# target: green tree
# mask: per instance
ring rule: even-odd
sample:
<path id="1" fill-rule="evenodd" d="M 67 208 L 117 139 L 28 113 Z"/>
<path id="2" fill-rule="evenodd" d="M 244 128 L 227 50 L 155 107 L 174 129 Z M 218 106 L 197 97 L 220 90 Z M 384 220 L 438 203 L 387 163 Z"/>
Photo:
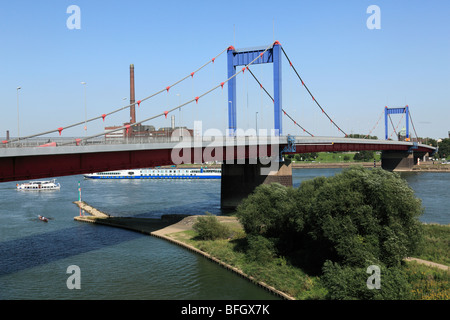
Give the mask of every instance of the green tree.
<path id="1" fill-rule="evenodd" d="M 374 151 L 364 150 L 363 151 L 357 152 L 354 156 L 354 160 L 357 161 L 364 161 L 366 162 L 374 159 L 374 155 L 375 153 Z"/>
<path id="2" fill-rule="evenodd" d="M 247 248 L 246 250 L 247 254 L 247 258 L 251 261 L 255 261 L 260 263 L 264 263 L 269 262 L 276 256 L 276 252 L 274 243 L 270 240 L 260 235 L 249 235 L 247 238 Z"/>
<path id="3" fill-rule="evenodd" d="M 373 136 L 364 134 L 350 134 L 345 137 L 349 138 L 353 138 L 368 139 L 373 139 L 377 140 L 378 138 L 377 136 Z"/>
<path id="4" fill-rule="evenodd" d="M 305 193 L 301 207 L 306 208 L 304 225 L 306 234 L 322 251 L 322 261 L 326 260 L 327 255 L 331 260 L 348 265 L 359 266 L 365 266 L 367 261 L 380 261 L 388 266 L 398 265 L 404 257 L 409 256 L 417 249 L 421 239 L 421 225 L 417 218 L 423 211 L 420 199 L 416 198 L 414 192 L 398 174 L 378 169 L 366 169 L 359 167 L 354 167 L 333 177 L 327 178 L 318 178 L 303 183 L 298 190 Z"/>
<path id="5" fill-rule="evenodd" d="M 285 187 L 277 183 L 264 184 L 257 187 L 254 193 L 250 195 L 247 199 L 244 199 L 237 209 L 237 215 L 247 234 L 256 236 L 259 235 L 278 243 L 278 248 L 283 250 L 287 248 L 291 249 L 294 245 L 303 221 L 302 212 L 296 208 L 297 202 L 294 200 L 296 196 L 296 190 L 291 187 Z"/>
<path id="6" fill-rule="evenodd" d="M 444 138 L 446 139 L 442 139 L 442 141 L 438 143 L 438 153 L 440 158 L 446 158 L 450 157 L 450 138 Z"/>
<path id="7" fill-rule="evenodd" d="M 407 280 L 407 275 L 399 268 L 395 267 L 387 268 L 383 266 L 380 267 L 380 287 L 369 289 L 367 286 L 367 279 L 371 275 L 367 273 L 367 268 L 355 268 L 347 266 L 342 266 L 327 260 L 324 265 L 323 270 L 323 275 L 321 278 L 322 283 L 329 289 L 327 298 L 334 300 L 352 300 L 356 299 L 367 300 L 379 300 L 383 299 L 390 300 L 400 300 L 411 299 L 411 286 Z"/>
<path id="8" fill-rule="evenodd" d="M 427 138 L 419 138 L 419 141 L 422 141 L 423 144 L 432 145 L 430 146 L 436 147 L 437 145 L 437 140 L 429 137 L 425 137 Z"/>
<path id="9" fill-rule="evenodd" d="M 351 167 L 332 177 L 319 177 L 302 182 L 298 188 L 287 188 L 277 184 L 259 186 L 237 209 L 238 216 L 248 235 L 265 237 L 271 242 L 276 253 L 288 258 L 291 263 L 301 265 L 303 269 L 319 274 L 324 272 L 325 282 L 331 292 L 340 287 L 336 284 L 337 278 L 331 277 L 331 270 L 338 271 L 348 279 L 353 279 L 352 273 L 374 264 L 392 270 L 389 286 L 402 285 L 399 291 L 389 290 L 381 295 L 385 298 L 404 295 L 406 289 L 403 282 L 398 279 L 402 275 L 391 268 L 398 268 L 404 258 L 416 252 L 422 240 L 422 226 L 417 218 L 423 211 L 420 199 L 416 198 L 414 192 L 398 174 L 379 169 L 367 169 L 360 167 Z M 359 297 L 360 288 L 350 288 L 345 295 L 367 299 L 366 295 Z M 266 248 L 264 252 L 272 252 L 272 247 L 258 240 L 260 250 Z M 328 260 L 327 268 L 321 269 Z M 379 294 L 372 297 L 378 299 Z"/>
<path id="10" fill-rule="evenodd" d="M 276 183 L 266 184 L 258 186 L 254 193 L 252 194 L 239 205 L 237 209 L 237 214 L 247 234 L 262 235 L 267 238 L 278 237 L 281 233 L 285 232 L 293 227 L 291 215 L 294 211 L 292 207 L 296 204 L 292 201 L 295 191 L 293 188 L 288 188 Z"/>
<path id="11" fill-rule="evenodd" d="M 317 159 L 318 153 L 316 152 L 313 152 L 309 153 L 303 154 L 305 160 L 314 160 L 316 157 Z"/>
<path id="12" fill-rule="evenodd" d="M 296 153 L 294 157 L 296 161 L 302 161 L 300 160 L 306 161 L 310 161 L 315 159 L 318 155 L 318 153 L 312 152 L 314 153 L 309 153 L 297 154 Z"/>
<path id="13" fill-rule="evenodd" d="M 198 234 L 198 238 L 204 240 L 211 240 L 222 239 L 227 238 L 230 234 L 230 230 L 227 226 L 223 224 L 218 221 L 217 217 L 207 212 L 207 215 L 203 217 L 198 217 L 196 223 L 194 223 L 193 228 Z"/>

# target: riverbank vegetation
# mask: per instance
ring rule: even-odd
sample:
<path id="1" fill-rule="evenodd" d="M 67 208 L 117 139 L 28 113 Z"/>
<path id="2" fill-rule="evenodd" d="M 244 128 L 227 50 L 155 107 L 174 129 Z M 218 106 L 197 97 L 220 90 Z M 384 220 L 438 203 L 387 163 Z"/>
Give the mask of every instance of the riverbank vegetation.
<path id="1" fill-rule="evenodd" d="M 296 154 L 286 155 L 287 158 L 295 163 L 341 163 L 364 162 L 373 162 L 374 160 L 378 162 L 380 161 L 381 155 L 379 152 L 371 151 L 362 151 L 358 152 L 324 152 L 312 153 Z"/>
<path id="2" fill-rule="evenodd" d="M 449 299 L 449 272 L 425 267 L 414 262 L 405 262 L 403 258 L 413 256 L 449 265 L 448 248 L 450 234 L 448 226 L 422 225 L 417 218 L 423 211 L 420 201 L 406 183 L 397 174 L 379 170 L 369 170 L 354 166 L 330 178 L 320 177 L 304 182 L 297 188 L 287 188 L 278 184 L 262 185 L 239 206 L 236 213 L 240 223 L 219 227 L 215 216 L 205 216 L 188 236 L 182 236 L 184 241 L 241 270 L 248 275 L 298 299 Z M 372 266 L 379 267 L 381 284 L 379 289 L 370 289 L 368 280 L 371 275 L 367 268 Z M 221 232 L 204 232 L 209 228 L 218 228 Z"/>
<path id="3" fill-rule="evenodd" d="M 450 266 L 450 256 L 449 252 L 450 244 L 450 225 L 445 225 L 432 224 L 430 225 L 426 225 L 423 227 L 424 235 L 424 240 L 421 245 L 419 252 L 419 254 L 415 257 L 425 260 L 445 265 Z"/>

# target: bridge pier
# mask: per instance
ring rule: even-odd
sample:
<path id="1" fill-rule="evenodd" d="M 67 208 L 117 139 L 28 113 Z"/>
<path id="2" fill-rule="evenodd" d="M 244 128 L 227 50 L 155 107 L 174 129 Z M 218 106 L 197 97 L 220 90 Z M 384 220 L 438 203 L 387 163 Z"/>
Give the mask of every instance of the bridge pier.
<path id="1" fill-rule="evenodd" d="M 268 184 L 276 182 L 286 186 L 292 186 L 292 167 L 290 161 L 278 162 L 276 166 L 268 164 L 263 164 L 258 160 L 256 164 L 251 164 L 247 158 L 245 164 L 222 164 L 221 191 L 221 209 L 234 209 L 238 206 L 240 202 L 254 191 L 256 187 L 262 184 Z"/>
<path id="2" fill-rule="evenodd" d="M 381 156 L 382 168 L 389 171 L 412 171 L 413 166 L 417 164 L 419 158 L 423 157 L 424 152 L 418 152 L 396 151 L 383 151 Z"/>

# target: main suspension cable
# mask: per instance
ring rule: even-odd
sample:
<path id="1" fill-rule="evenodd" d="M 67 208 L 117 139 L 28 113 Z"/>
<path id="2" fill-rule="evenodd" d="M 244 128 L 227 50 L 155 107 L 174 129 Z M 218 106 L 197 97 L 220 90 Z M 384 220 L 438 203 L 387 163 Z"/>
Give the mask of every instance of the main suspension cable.
<path id="1" fill-rule="evenodd" d="M 84 124 L 93 121 L 100 119 L 104 119 L 108 116 L 128 108 L 137 104 L 139 108 L 141 103 L 166 91 L 180 83 L 190 77 L 193 77 L 195 73 L 196 73 L 211 63 L 214 63 L 215 59 L 222 55 L 228 48 L 225 49 L 213 58 L 204 64 L 193 72 L 181 79 L 175 82 L 171 85 L 152 94 L 146 97 L 131 104 L 122 107 L 105 114 L 69 125 L 55 129 L 39 133 L 13 139 L 7 140 L 2 141 L 3 144 L 15 142 L 31 138 L 58 132 L 61 136 L 61 132 L 64 130 Z"/>
<path id="2" fill-rule="evenodd" d="M 411 121 L 412 127 L 413 125 L 413 129 L 415 133 L 417 141 L 418 141 L 418 136 L 416 131 L 415 128 L 411 115 L 410 111 L 408 110 L 409 117 Z"/>
<path id="3" fill-rule="evenodd" d="M 283 113 L 296 125 L 301 128 L 304 132 L 308 133 L 309 135 L 313 137 L 313 134 L 312 134 L 295 121 L 286 111 L 282 108 Z M 248 67 L 248 70 L 253 77 L 260 86 L 264 91 L 270 98 L 273 102 L 274 100 L 274 99 L 266 89 L 256 77 L 250 69 Z"/>
<path id="4" fill-rule="evenodd" d="M 314 101 L 321 110 L 336 128 L 347 136 L 347 135 L 331 118 L 325 111 L 319 103 L 312 94 L 297 71 L 287 55 L 283 47 L 281 47 L 282 50 L 290 65 L 305 88 Z"/>
<path id="5" fill-rule="evenodd" d="M 139 125 L 143 123 L 157 118 L 163 116 L 163 114 L 166 118 L 168 114 L 185 106 L 195 101 L 197 104 L 199 99 L 212 92 L 220 87 L 223 88 L 224 84 L 225 84 L 241 73 L 242 73 L 259 58 L 259 56 L 254 59 L 248 64 L 239 71 L 234 74 L 226 80 L 217 85 L 198 96 L 192 99 L 173 108 L 138 122 L 128 125 L 121 126 L 114 129 L 97 134 L 93 135 L 83 138 L 76 139 L 75 141 L 77 145 L 83 141 L 91 140 L 90 139 L 109 134 L 117 131 L 126 129 L 128 133 L 128 131 L 131 127 Z M 263 51 L 261 55 L 267 51 L 272 47 L 272 44 Z M 69 142 L 60 145 L 66 145 L 73 144 L 73 142 Z"/>
<path id="6" fill-rule="evenodd" d="M 385 111 L 383 110 L 378 119 L 376 123 L 366 136 L 362 139 L 364 139 L 368 138 L 370 135 L 375 129 L 378 125 Z"/>

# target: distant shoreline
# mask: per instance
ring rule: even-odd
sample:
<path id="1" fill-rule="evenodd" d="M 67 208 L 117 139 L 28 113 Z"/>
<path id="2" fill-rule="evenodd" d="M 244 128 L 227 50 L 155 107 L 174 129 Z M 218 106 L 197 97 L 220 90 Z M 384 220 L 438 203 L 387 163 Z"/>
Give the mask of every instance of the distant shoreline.
<path id="1" fill-rule="evenodd" d="M 371 162 L 346 162 L 322 163 L 318 162 L 314 163 L 309 162 L 307 163 L 292 162 L 292 169 L 319 169 L 347 168 L 355 165 L 359 165 L 368 168 L 373 168 L 375 163 Z M 409 172 L 450 172 L 450 165 L 432 164 L 426 164 L 415 165 Z M 185 164 L 176 167 L 189 167 L 198 168 L 202 167 L 219 168 L 221 167 L 221 164 L 212 164 L 208 165 L 202 164 Z M 376 164 L 376 168 L 380 168 L 382 164 L 378 161 Z M 161 168 L 168 168 L 171 166 L 161 166 Z"/>
<path id="2" fill-rule="evenodd" d="M 345 168 L 350 167 L 355 165 L 359 165 L 367 168 L 371 167 L 375 167 L 373 162 L 344 162 L 338 163 L 340 162 L 332 163 L 319 163 L 321 162 L 313 163 L 303 163 L 293 162 L 292 164 L 292 168 Z M 381 167 L 381 163 L 376 163 L 376 167 Z"/>
<path id="3" fill-rule="evenodd" d="M 361 165 L 365 167 L 374 167 L 373 162 L 352 162 L 330 163 L 319 163 L 321 162 L 313 163 L 304 163 L 292 162 L 292 168 L 340 168 L 349 167 L 355 165 Z M 187 167 L 192 167 L 197 168 L 201 167 L 220 168 L 222 164 L 184 164 L 176 166 L 182 168 Z M 172 166 L 161 166 L 161 168 L 169 168 Z M 381 167 L 380 163 L 377 163 L 377 167 Z"/>

